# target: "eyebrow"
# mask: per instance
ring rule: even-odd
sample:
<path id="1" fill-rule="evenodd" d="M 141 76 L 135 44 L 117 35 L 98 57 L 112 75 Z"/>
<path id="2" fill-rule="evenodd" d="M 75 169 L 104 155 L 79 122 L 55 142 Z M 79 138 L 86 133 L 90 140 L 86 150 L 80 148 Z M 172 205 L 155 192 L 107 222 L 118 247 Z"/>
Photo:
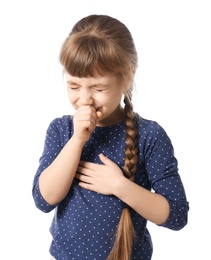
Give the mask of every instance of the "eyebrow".
<path id="1" fill-rule="evenodd" d="M 66 82 L 71 85 L 71 84 L 78 85 L 78 86 L 81 85 L 76 82 L 69 80 Z"/>
<path id="2" fill-rule="evenodd" d="M 98 82 L 100 83 L 95 83 L 95 84 L 88 86 L 91 87 L 107 87 L 108 85 L 109 84 L 105 84 Z M 67 83 L 71 85 L 75 85 L 80 86 L 80 84 L 78 84 L 78 83 L 74 81 L 68 80 Z"/>

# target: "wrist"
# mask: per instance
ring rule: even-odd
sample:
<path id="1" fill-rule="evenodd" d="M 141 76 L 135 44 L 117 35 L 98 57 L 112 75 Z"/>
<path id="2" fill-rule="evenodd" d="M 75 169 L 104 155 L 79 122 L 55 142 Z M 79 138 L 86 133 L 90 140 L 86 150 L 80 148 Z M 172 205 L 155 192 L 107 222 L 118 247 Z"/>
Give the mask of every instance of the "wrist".
<path id="1" fill-rule="evenodd" d="M 121 176 L 119 176 L 119 177 L 115 183 L 114 185 L 113 194 L 115 196 L 122 200 L 123 197 L 127 189 L 128 182 L 131 180 L 127 179 L 124 175 Z"/>
<path id="2" fill-rule="evenodd" d="M 84 139 L 79 137 L 75 134 L 73 134 L 73 135 L 70 140 L 71 140 L 71 143 L 77 145 L 79 147 L 83 148 L 84 146 L 87 141 L 87 140 Z"/>
<path id="3" fill-rule="evenodd" d="M 76 143 L 78 144 L 76 145 L 79 145 L 84 146 L 85 144 L 89 139 L 86 139 L 88 138 L 82 135 L 79 135 L 76 133 L 75 132 L 71 138 L 72 141 Z"/>

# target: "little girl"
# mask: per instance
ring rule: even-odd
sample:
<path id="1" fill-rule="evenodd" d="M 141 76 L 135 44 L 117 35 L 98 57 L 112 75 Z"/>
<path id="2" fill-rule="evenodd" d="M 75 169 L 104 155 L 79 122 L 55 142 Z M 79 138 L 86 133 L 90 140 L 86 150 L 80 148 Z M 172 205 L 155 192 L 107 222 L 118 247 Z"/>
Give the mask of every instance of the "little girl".
<path id="1" fill-rule="evenodd" d="M 50 229 L 52 236 L 52 242 L 50 246 L 50 253 L 54 259 L 59 260 L 134 260 L 148 260 L 152 258 L 153 247 L 149 232 L 146 226 L 148 220 L 160 226 L 175 230 L 181 230 L 187 223 L 189 205 L 178 170 L 178 166 L 171 141 L 164 129 L 155 121 L 144 119 L 137 113 L 133 111 L 132 98 L 133 83 L 137 65 L 137 54 L 131 34 L 125 25 L 116 19 L 105 15 L 90 15 L 77 22 L 62 46 L 60 54 L 60 61 L 63 65 L 69 100 L 75 111 L 75 115 L 65 115 L 52 121 L 47 130 L 44 148 L 33 183 L 33 196 L 36 206 L 43 212 L 56 211 Z"/>

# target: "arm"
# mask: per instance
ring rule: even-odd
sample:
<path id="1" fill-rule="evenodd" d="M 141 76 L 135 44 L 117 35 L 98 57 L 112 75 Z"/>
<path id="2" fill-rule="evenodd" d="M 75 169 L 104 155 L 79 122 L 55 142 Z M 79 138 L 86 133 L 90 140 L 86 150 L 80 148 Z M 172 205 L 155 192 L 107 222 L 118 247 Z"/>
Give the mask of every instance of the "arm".
<path id="1" fill-rule="evenodd" d="M 157 224 L 161 224 L 165 222 L 169 215 L 169 203 L 162 195 L 156 194 L 140 186 L 126 178 L 123 174 L 120 168 L 108 158 L 101 154 L 100 158 L 104 165 L 98 165 L 93 163 L 85 162 L 80 162 L 80 167 L 78 168 L 78 172 L 76 176 L 80 181 L 79 185 L 84 188 L 107 195 L 114 195 L 120 199 L 127 204 L 137 212 L 145 218 Z"/>
<path id="2" fill-rule="evenodd" d="M 163 196 L 150 191 L 140 186 L 124 177 L 123 178 L 119 178 L 118 183 L 115 188 L 113 192 L 115 196 L 116 196 L 127 204 L 143 217 L 148 220 L 156 224 L 160 225 L 164 223 L 165 223 L 168 218 L 170 211 L 170 206 L 166 198 Z"/>
<path id="3" fill-rule="evenodd" d="M 177 163 L 171 142 L 163 129 L 159 126 L 155 124 L 152 124 L 150 129 L 146 132 L 146 138 L 141 139 L 146 141 L 141 145 L 140 158 L 141 162 L 148 179 L 143 180 L 142 184 L 136 184 L 125 178 L 120 168 L 113 162 L 100 154 L 100 158 L 104 165 L 97 165 L 86 162 L 81 162 L 78 172 L 83 174 L 77 174 L 77 178 L 82 181 L 78 184 L 85 188 L 107 195 L 114 195 L 123 201 L 145 218 L 159 225 L 161 225 L 174 230 L 179 230 L 187 224 L 187 215 L 189 208 L 182 182 L 178 173 Z M 149 186 L 144 187 L 145 181 L 149 182 L 153 192 L 149 191 Z M 137 176 L 140 174 L 138 171 Z"/>
<path id="4" fill-rule="evenodd" d="M 33 190 L 33 194 L 39 208 L 41 208 L 42 201 L 48 204 L 48 209 L 42 211 L 48 211 L 51 209 L 50 205 L 54 205 L 58 204 L 61 200 L 65 198 L 72 184 L 81 154 L 84 145 L 89 138 L 96 125 L 97 119 L 100 114 L 97 114 L 94 107 L 88 106 L 84 106 L 77 110 L 74 116 L 74 131 L 73 135 L 63 148 L 60 149 L 59 153 L 55 156 L 57 147 L 62 144 L 58 143 L 59 135 L 54 129 L 50 129 L 47 136 L 46 140 L 45 145 L 48 149 L 44 149 L 44 153 L 41 160 L 41 165 L 39 168 L 37 176 L 35 177 L 35 181 Z M 54 157 L 50 163 L 42 170 L 42 164 L 46 165 L 46 158 L 51 158 Z"/>
<path id="5" fill-rule="evenodd" d="M 74 135 L 67 143 L 56 158 L 50 165 L 50 166 L 45 169 L 40 176 L 39 181 L 39 185 L 40 191 L 44 199 L 51 205 L 57 204 L 65 197 L 69 190 L 73 180 L 78 164 L 84 144 L 84 142 L 80 142 Z"/>

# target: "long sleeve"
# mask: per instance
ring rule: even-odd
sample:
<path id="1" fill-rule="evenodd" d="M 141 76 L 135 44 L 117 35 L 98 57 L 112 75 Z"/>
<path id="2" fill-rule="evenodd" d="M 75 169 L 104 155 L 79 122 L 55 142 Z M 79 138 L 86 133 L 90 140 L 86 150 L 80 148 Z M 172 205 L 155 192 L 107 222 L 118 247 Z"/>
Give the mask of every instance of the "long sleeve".
<path id="1" fill-rule="evenodd" d="M 69 128 L 70 121 L 68 116 L 63 116 L 65 117 L 54 119 L 50 124 L 46 132 L 44 147 L 42 154 L 39 161 L 39 166 L 36 173 L 34 178 L 33 183 L 32 193 L 35 204 L 37 208 L 44 212 L 49 212 L 54 209 L 57 205 L 49 205 L 42 196 L 42 195 L 39 188 L 39 178 L 41 174 L 53 161 L 57 156 L 64 146 L 65 144 L 68 140 L 70 135 Z"/>
<path id="2" fill-rule="evenodd" d="M 180 176 L 178 172 L 178 163 L 176 157 L 175 159 L 174 150 L 171 141 L 164 129 L 160 125 L 155 122 L 150 122 L 150 124 L 147 124 L 147 130 L 141 129 L 144 141 L 144 147 L 143 151 L 145 168 L 150 182 L 152 190 L 156 193 L 163 195 L 168 201 L 170 206 L 170 213 L 168 219 L 162 226 L 174 230 L 179 230 L 183 228 L 187 223 L 188 218 L 189 204 L 187 200 L 185 190 Z"/>

